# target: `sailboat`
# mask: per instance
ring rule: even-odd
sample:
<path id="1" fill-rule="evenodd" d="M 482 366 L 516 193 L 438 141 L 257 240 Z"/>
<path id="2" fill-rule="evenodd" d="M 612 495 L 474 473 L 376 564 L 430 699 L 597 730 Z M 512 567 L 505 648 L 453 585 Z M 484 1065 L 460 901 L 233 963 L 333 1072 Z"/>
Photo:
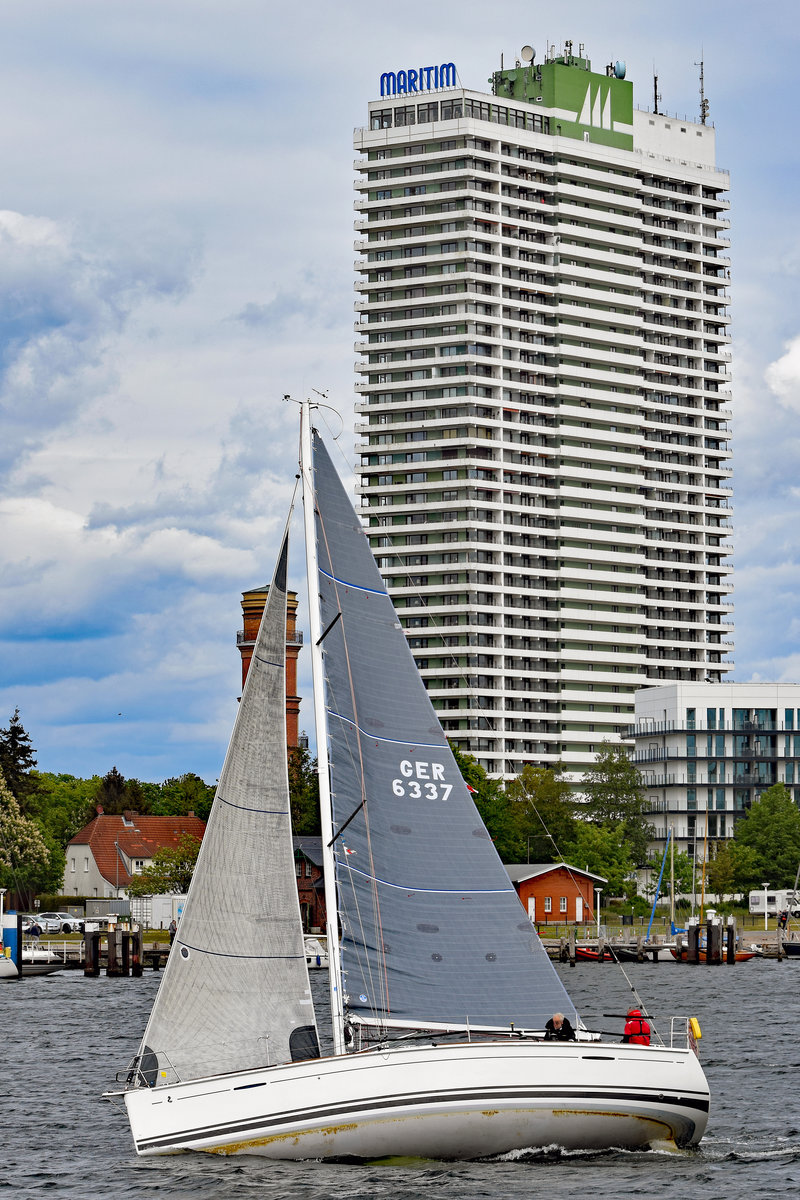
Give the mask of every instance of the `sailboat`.
<path id="1" fill-rule="evenodd" d="M 690 1039 L 689 1019 L 673 1019 L 671 1044 L 637 1046 L 608 1043 L 585 1029 L 509 880 L 465 785 L 421 679 L 363 530 L 304 402 L 301 406 L 301 464 L 327 908 L 332 1052 L 322 1053 L 306 965 L 292 851 L 285 743 L 284 673 L 287 542 L 283 541 L 210 818 L 172 951 L 137 1055 L 113 1096 L 123 1096 L 137 1153 L 145 1156 L 193 1150 L 284 1159 L 378 1158 L 399 1155 L 465 1160 L 534 1147 L 592 1148 L 691 1145 L 702 1138 L 708 1118 L 709 1088 Z M 545 1022 L 558 1010 L 578 1031 L 575 1042 L 545 1041 Z"/>

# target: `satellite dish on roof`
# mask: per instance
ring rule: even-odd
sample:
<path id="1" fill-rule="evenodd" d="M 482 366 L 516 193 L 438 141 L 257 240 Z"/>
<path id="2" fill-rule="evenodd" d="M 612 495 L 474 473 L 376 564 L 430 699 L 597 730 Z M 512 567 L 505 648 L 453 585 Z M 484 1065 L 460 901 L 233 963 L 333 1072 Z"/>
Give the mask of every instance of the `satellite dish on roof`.
<path id="1" fill-rule="evenodd" d="M 535 56 L 535 50 L 529 45 L 524 45 L 520 53 L 522 61 L 527 64 L 531 63 Z"/>

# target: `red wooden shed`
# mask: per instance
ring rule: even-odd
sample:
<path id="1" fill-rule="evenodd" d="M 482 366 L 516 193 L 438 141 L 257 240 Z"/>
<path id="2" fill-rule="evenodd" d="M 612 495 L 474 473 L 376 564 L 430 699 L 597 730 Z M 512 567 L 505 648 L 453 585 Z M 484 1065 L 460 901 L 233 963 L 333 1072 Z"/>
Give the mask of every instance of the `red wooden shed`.
<path id="1" fill-rule="evenodd" d="M 577 923 L 596 920 L 596 888 L 602 889 L 607 879 L 565 863 L 561 862 L 552 864 L 506 864 L 506 869 L 531 920 L 536 924 L 557 923 Z"/>

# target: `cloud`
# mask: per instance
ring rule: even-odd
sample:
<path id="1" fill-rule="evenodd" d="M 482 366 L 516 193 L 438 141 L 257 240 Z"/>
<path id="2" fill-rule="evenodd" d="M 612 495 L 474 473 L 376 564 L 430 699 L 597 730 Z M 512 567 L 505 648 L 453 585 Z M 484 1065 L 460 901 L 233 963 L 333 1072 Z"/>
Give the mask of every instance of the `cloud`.
<path id="1" fill-rule="evenodd" d="M 765 372 L 765 378 L 770 389 L 784 407 L 796 412 L 800 412 L 800 334 L 788 343 L 782 356 L 776 361 L 768 365 Z"/>
<path id="2" fill-rule="evenodd" d="M 7 472 L 25 455 L 38 446 L 96 396 L 106 392 L 114 379 L 113 367 L 105 355 L 108 339 L 123 328 L 127 316 L 144 298 L 180 296 L 187 287 L 193 256 L 184 244 L 183 254 L 176 249 L 182 240 L 143 234 L 132 243 L 104 244 L 97 230 L 82 230 L 70 223 L 0 210 L 0 416 L 3 432 L 0 448 L 0 470 Z"/>

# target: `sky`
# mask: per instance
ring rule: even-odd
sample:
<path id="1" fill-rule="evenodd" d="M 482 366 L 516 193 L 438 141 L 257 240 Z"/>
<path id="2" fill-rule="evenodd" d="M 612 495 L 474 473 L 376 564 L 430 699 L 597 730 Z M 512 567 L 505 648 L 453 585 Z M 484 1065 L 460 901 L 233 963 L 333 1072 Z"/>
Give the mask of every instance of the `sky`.
<path id="1" fill-rule="evenodd" d="M 528 42 L 541 58 L 547 44 L 584 43 L 595 70 L 623 58 L 638 107 L 650 106 L 655 69 L 665 111 L 696 119 L 701 56 L 720 166 L 731 172 L 736 646 L 734 680 L 800 680 L 800 252 L 797 73 L 800 62 L 800 9 L 795 0 L 644 3 L 640 0 L 525 0 L 406 0 L 402 5 L 234 0 L 4 0 L 0 59 L 0 441 L 0 726 L 18 706 L 43 770 L 89 776 L 117 767 L 126 777 L 157 781 L 192 770 L 212 783 L 219 773 L 241 688 L 236 640 L 242 591 L 268 582 L 292 494 L 297 453 L 297 407 L 282 398 L 325 391 L 342 418 L 328 417 L 340 471 L 350 474 L 354 463 L 353 128 L 364 124 L 381 72 L 423 62 L 454 61 L 464 86 L 488 91 L 488 75 Z M 300 665 L 301 727 L 311 728 L 308 654 Z M 298 522 L 291 585 L 302 588 Z"/>

